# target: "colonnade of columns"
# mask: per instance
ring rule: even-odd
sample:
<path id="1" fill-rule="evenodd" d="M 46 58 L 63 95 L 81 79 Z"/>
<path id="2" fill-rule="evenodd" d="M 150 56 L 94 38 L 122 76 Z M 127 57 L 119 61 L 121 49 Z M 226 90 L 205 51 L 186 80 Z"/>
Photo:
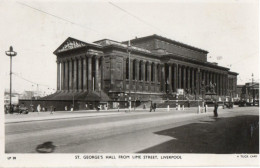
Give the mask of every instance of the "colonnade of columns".
<path id="1" fill-rule="evenodd" d="M 128 59 L 123 60 L 125 61 L 125 72 L 124 84 L 125 86 L 127 82 L 128 87 L 124 87 L 127 88 L 124 90 L 128 90 L 130 86 L 131 88 L 129 89 L 137 91 L 138 90 L 154 92 L 160 91 L 158 90 L 157 89 L 157 85 L 161 82 L 158 77 L 158 76 L 162 76 L 160 74 L 161 70 L 159 70 L 160 68 L 160 64 L 159 62 L 155 62 L 143 60 L 134 59 L 130 59 L 130 77 L 129 74 L 129 70 Z"/>
<path id="2" fill-rule="evenodd" d="M 205 86 L 207 86 L 211 83 L 216 84 L 215 91 L 217 95 L 227 95 L 228 84 L 227 79 L 228 81 L 228 76 L 223 72 L 218 72 L 213 70 L 209 70 L 199 67 L 195 67 L 173 63 L 163 63 L 140 60 L 136 59 L 130 60 L 130 71 L 131 73 L 129 77 L 128 59 L 125 59 L 126 63 L 125 70 L 126 74 L 125 78 L 128 83 L 127 91 L 130 86 L 132 91 L 134 88 L 138 90 L 138 86 L 139 84 L 142 91 L 159 91 L 169 93 L 176 92 L 178 88 L 184 89 L 186 91 L 188 90 L 190 94 L 202 94 L 205 89 Z M 156 90 L 155 87 L 160 83 L 160 90 Z M 202 81 L 204 81 L 204 85 L 203 87 Z"/>
<path id="3" fill-rule="evenodd" d="M 165 92 L 171 93 L 172 92 L 176 92 L 178 88 L 184 89 L 186 91 L 188 90 L 190 94 L 202 94 L 203 91 L 206 91 L 205 86 L 209 86 L 210 82 L 217 85 L 215 85 L 215 91 L 217 95 L 227 95 L 228 84 L 227 82 L 228 78 L 227 74 L 211 70 L 207 70 L 203 68 L 199 67 L 195 67 L 178 64 L 170 64 L 168 63 L 163 65 L 166 72 L 162 74 L 161 80 L 163 84 L 164 82 L 166 87 L 162 87 L 164 93 Z M 203 87 L 203 83 L 202 81 L 204 81 L 204 85 Z"/>
<path id="4" fill-rule="evenodd" d="M 234 77 L 228 77 L 228 82 L 227 80 L 228 86 L 228 95 L 230 95 L 230 94 L 234 96 L 236 92 L 237 87 L 236 89 L 237 84 L 236 81 L 237 79 Z"/>
<path id="5" fill-rule="evenodd" d="M 100 69 L 102 61 L 102 57 L 88 55 L 90 56 L 85 56 L 69 58 L 65 58 L 57 61 L 57 90 L 70 91 L 100 91 L 101 87 L 101 73 Z"/>

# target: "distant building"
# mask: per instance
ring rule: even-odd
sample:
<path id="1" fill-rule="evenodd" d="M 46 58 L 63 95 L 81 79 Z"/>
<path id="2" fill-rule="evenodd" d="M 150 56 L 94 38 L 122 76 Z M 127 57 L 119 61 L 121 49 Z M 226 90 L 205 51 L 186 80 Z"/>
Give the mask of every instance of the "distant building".
<path id="1" fill-rule="evenodd" d="M 237 95 L 238 99 L 241 99 L 242 93 L 242 89 L 244 85 L 237 85 Z"/>
<path id="2" fill-rule="evenodd" d="M 12 92 L 12 104 L 18 104 L 19 102 L 20 94 L 18 93 Z M 4 94 L 4 104 L 10 104 L 10 92 L 5 91 Z"/>
<path id="3" fill-rule="evenodd" d="M 242 86 L 242 90 L 241 99 L 246 100 L 248 102 L 253 102 L 253 100 L 255 100 L 259 101 L 259 83 L 257 82 L 249 82 Z"/>

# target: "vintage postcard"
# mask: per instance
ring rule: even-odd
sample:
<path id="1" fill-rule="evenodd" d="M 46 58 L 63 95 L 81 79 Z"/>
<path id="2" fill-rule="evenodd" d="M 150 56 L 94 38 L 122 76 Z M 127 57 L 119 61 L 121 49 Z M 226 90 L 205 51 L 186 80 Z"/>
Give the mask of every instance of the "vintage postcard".
<path id="1" fill-rule="evenodd" d="M 56 0 L 52 1 L 38 0 L 18 0 L 14 1 L 0 0 L 1 35 L 0 39 L 1 67 L 0 130 L 0 167 L 166 167 L 201 166 L 214 167 L 259 166 L 259 2 L 255 0 L 154 0 L 150 1 L 146 0 L 103 0 Z"/>

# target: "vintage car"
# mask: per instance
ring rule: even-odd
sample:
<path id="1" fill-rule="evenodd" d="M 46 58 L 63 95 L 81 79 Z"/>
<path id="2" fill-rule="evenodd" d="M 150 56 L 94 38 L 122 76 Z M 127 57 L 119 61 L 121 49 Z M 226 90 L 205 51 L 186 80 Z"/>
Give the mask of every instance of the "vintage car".
<path id="1" fill-rule="evenodd" d="M 24 114 L 28 114 L 29 112 L 28 108 L 24 106 L 16 105 L 12 105 L 11 110 L 10 109 L 10 105 L 5 105 L 5 113 L 10 113 L 11 114 L 15 113 Z"/>

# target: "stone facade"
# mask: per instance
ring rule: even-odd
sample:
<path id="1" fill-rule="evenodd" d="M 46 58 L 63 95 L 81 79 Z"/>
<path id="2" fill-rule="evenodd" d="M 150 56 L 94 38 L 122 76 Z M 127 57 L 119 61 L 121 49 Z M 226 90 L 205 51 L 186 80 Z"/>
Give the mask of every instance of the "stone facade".
<path id="1" fill-rule="evenodd" d="M 236 94 L 237 73 L 229 71 L 229 68 L 222 67 L 214 63 L 207 62 L 207 51 L 178 42 L 156 35 L 130 40 L 131 46 L 129 47 L 127 42 L 118 42 L 111 40 L 105 39 L 91 43 L 84 42 L 69 37 L 54 53 L 57 57 L 57 95 L 71 95 L 72 92 L 79 93 L 98 93 L 107 94 L 110 99 L 116 101 L 126 100 L 130 93 L 132 99 L 143 101 L 151 99 L 159 99 L 164 95 L 168 94 L 173 95 L 177 92 L 177 89 L 182 89 L 190 95 L 194 95 L 194 97 L 198 97 L 202 94 L 203 90 L 201 83 L 204 81 L 206 86 L 212 83 L 216 84 L 215 90 L 218 96 L 227 96 L 229 93 Z M 56 99 L 62 99 L 61 96 L 56 96 Z"/>

